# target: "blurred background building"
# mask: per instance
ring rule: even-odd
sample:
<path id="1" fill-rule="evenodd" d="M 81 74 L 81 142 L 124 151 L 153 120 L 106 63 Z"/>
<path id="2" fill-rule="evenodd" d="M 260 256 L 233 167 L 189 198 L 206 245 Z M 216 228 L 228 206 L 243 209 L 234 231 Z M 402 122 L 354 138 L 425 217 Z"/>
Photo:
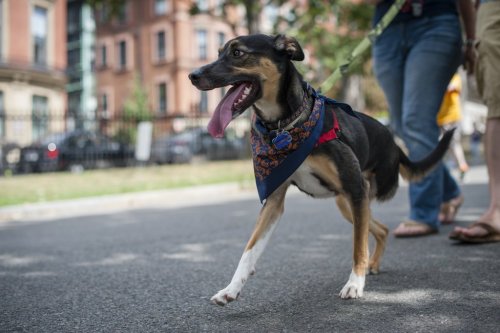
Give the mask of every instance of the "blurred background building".
<path id="1" fill-rule="evenodd" d="M 95 129 L 95 113 L 97 106 L 97 100 L 95 94 L 96 85 L 95 81 L 95 24 L 93 10 L 89 4 L 84 0 L 67 0 L 67 59 L 68 63 L 67 68 L 67 82 L 66 89 L 68 97 L 67 114 L 69 128 L 74 128 Z"/>
<path id="2" fill-rule="evenodd" d="M 57 123 L 48 122 L 49 118 L 62 116 L 66 110 L 66 35 L 66 0 L 0 0 L 0 139 L 25 144 L 45 136 L 56 129 Z"/>
<path id="3" fill-rule="evenodd" d="M 370 28 L 371 6 L 359 4 L 357 0 L 342 2 L 328 1 L 315 3 L 314 7 L 306 0 L 275 1 L 271 0 L 243 1 L 213 0 L 0 0 L 0 164 L 8 155 L 10 161 L 22 159 L 22 154 L 10 154 L 17 148 L 40 142 L 54 134 L 81 131 L 90 131 L 132 146 L 136 144 L 138 122 L 151 121 L 153 140 L 161 137 L 167 146 L 173 144 L 165 137 L 197 127 L 196 135 L 201 136 L 211 114 L 225 92 L 225 88 L 202 93 L 193 87 L 188 78 L 189 72 L 217 58 L 219 48 L 236 35 L 260 32 L 266 33 L 285 32 L 298 38 L 306 54 L 306 61 L 297 64 L 307 81 L 316 87 L 336 68 Z M 385 100 L 371 73 L 370 56 L 367 52 L 350 75 L 343 78 L 334 90 L 326 93 L 382 120 L 387 113 Z M 464 97 L 464 133 L 470 134 L 484 123 L 485 108 L 466 93 Z M 234 136 L 241 137 L 248 131 L 249 117 L 241 117 L 231 124 Z"/>
<path id="4" fill-rule="evenodd" d="M 193 69 L 215 59 L 219 48 L 230 38 L 234 38 L 234 31 L 228 21 L 236 21 L 237 11 L 232 10 L 224 11 L 220 0 L 197 1 L 197 15 L 192 15 L 193 2 L 184 0 L 145 0 L 141 1 L 127 1 L 113 19 L 109 20 L 109 7 L 102 5 L 96 12 L 96 69 L 98 106 L 97 117 L 101 119 L 112 119 L 123 114 L 126 110 L 127 96 L 129 102 L 133 105 L 134 89 L 141 89 L 147 97 L 147 107 L 153 117 L 167 119 L 179 118 L 208 117 L 208 110 L 213 110 L 221 95 L 221 91 L 201 92 L 195 89 L 189 81 L 188 74 Z M 131 109 L 131 113 L 142 111 Z M 165 124 L 172 125 L 172 121 Z"/>

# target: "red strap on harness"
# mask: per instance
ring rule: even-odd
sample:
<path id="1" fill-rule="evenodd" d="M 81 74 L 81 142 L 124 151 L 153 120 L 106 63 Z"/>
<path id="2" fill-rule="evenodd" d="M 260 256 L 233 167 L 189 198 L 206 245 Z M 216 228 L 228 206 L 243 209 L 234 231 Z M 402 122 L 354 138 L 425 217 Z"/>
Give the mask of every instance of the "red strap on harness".
<path id="1" fill-rule="evenodd" d="M 332 109 L 333 121 L 333 126 L 328 132 L 324 133 L 320 136 L 316 146 L 320 145 L 329 141 L 337 139 L 338 137 L 337 133 L 340 129 L 340 127 L 335 113 Z"/>

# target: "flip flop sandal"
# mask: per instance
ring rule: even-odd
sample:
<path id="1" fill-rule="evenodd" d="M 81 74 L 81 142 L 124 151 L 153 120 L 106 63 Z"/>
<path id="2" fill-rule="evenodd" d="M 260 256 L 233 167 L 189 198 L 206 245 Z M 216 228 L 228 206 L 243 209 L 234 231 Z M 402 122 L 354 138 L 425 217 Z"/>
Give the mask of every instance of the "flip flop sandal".
<path id="1" fill-rule="evenodd" d="M 476 222 L 468 227 L 468 229 L 475 227 L 479 227 L 487 231 L 487 234 L 480 236 L 475 237 L 467 236 L 463 235 L 462 233 L 454 232 L 449 236 L 450 239 L 457 240 L 464 243 L 476 244 L 496 242 L 500 242 L 500 232 L 494 229 L 491 225 L 481 222 Z"/>
<path id="2" fill-rule="evenodd" d="M 417 237 L 429 235 L 434 234 L 438 232 L 437 230 L 432 228 L 427 224 L 414 221 L 405 221 L 398 226 L 393 232 L 394 236 L 400 238 Z"/>
<path id="3" fill-rule="evenodd" d="M 463 197 L 459 195 L 459 197 L 453 199 L 449 201 L 442 204 L 438 218 L 441 223 L 441 224 L 446 225 L 453 223 L 457 215 L 460 208 L 464 201 Z"/>

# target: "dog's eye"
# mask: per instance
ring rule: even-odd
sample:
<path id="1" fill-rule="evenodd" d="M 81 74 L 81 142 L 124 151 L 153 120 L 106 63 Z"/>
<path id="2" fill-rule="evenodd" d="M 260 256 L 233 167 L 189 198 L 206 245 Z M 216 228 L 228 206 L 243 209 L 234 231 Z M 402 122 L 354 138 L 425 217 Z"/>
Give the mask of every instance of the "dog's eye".
<path id="1" fill-rule="evenodd" d="M 238 49 L 234 49 L 232 52 L 232 55 L 235 57 L 239 57 L 243 56 L 244 52 Z"/>

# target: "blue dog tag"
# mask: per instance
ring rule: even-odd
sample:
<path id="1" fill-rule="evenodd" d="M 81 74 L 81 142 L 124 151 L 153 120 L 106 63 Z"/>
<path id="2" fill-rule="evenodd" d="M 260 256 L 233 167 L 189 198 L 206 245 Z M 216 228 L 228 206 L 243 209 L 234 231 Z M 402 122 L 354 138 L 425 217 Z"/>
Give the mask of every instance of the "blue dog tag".
<path id="1" fill-rule="evenodd" d="M 278 133 L 274 139 L 272 139 L 272 142 L 276 149 L 281 150 L 287 147 L 291 143 L 292 139 L 292 138 L 288 131 L 282 131 Z"/>

